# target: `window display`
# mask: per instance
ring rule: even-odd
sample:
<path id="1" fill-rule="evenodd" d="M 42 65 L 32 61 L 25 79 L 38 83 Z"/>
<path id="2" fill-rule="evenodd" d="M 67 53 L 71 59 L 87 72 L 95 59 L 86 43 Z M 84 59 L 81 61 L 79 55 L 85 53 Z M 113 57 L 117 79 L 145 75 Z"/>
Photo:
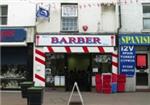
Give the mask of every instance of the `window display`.
<path id="1" fill-rule="evenodd" d="M 27 73 L 26 66 L 24 65 L 2 65 L 0 79 L 1 77 L 1 86 L 0 86 L 2 89 L 17 88 L 15 89 L 20 88 L 20 82 L 24 81 L 26 79 Z"/>
<path id="2" fill-rule="evenodd" d="M 55 85 L 56 86 L 60 86 L 65 83 L 58 82 L 58 80 L 61 80 L 61 76 L 64 76 L 64 65 L 65 65 L 64 61 L 65 57 L 64 59 L 64 54 L 56 54 L 46 53 L 46 76 L 45 74 L 46 82 L 46 86 L 51 87 Z M 63 80 L 62 82 L 64 82 Z"/>
<path id="3" fill-rule="evenodd" d="M 92 59 L 92 65 L 93 69 L 96 68 L 97 68 L 99 73 L 111 73 L 112 71 L 112 63 L 111 65 L 112 61 L 112 56 L 108 54 L 107 55 L 105 54 L 106 55 L 94 54 L 92 56 L 93 61 Z"/>

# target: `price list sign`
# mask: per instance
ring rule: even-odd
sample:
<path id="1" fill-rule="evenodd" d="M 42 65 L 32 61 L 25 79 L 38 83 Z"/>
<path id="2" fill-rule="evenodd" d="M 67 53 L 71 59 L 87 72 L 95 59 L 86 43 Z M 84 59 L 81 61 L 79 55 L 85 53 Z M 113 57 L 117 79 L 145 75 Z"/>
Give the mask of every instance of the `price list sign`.
<path id="1" fill-rule="evenodd" d="M 120 46 L 120 74 L 126 74 L 127 77 L 133 77 L 135 73 L 135 51 L 134 46 Z"/>

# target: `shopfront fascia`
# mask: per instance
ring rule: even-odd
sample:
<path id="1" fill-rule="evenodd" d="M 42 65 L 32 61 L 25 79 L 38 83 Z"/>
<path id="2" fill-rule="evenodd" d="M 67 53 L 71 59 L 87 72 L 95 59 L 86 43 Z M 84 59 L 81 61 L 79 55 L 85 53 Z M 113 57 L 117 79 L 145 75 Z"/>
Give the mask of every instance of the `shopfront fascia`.
<path id="1" fill-rule="evenodd" d="M 110 53 L 112 56 L 112 73 L 117 74 L 118 70 L 118 60 L 117 62 L 118 57 L 117 50 L 115 50 L 116 42 L 116 35 L 47 35 L 49 34 L 41 35 L 39 34 L 35 36 L 34 56 L 34 71 L 33 75 L 34 81 L 36 86 L 45 86 L 45 66 L 46 62 L 45 53 L 70 53 L 68 54 L 75 53 L 83 53 L 81 54 L 94 53 L 105 54 Z"/>
<path id="2" fill-rule="evenodd" d="M 24 28 L 15 28 L 11 27 L 13 28 L 2 28 L 0 31 L 0 38 L 1 56 L 1 83 L 0 88 L 3 89 L 11 90 L 14 89 L 20 89 L 20 82 L 31 79 L 33 78 L 27 78 L 31 76 L 27 75 L 31 73 L 28 72 L 31 72 L 33 64 L 29 69 L 28 63 L 30 62 L 28 58 L 29 57 L 29 52 L 31 52 L 32 48 L 29 48 L 29 44 L 27 44 L 27 36 L 28 34 L 26 29 Z M 30 54 L 31 56 L 32 54 L 32 53 Z"/>

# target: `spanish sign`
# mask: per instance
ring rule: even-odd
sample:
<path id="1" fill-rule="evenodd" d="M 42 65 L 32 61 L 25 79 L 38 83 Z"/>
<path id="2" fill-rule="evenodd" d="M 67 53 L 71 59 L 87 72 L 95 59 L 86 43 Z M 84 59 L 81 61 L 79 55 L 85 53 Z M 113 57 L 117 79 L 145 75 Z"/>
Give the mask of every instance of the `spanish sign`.
<path id="1" fill-rule="evenodd" d="M 120 74 L 126 74 L 127 77 L 133 77 L 135 72 L 135 51 L 134 46 L 120 46 Z"/>
<path id="2" fill-rule="evenodd" d="M 119 35 L 120 37 L 120 42 L 119 40 L 120 44 L 121 45 L 140 45 L 149 46 L 150 44 L 150 34 L 123 34 Z"/>

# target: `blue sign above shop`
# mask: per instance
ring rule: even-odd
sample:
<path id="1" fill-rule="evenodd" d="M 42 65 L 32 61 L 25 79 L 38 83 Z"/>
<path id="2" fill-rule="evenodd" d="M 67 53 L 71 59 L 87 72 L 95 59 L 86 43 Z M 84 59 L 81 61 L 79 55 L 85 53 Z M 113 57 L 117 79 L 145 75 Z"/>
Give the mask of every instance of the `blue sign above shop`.
<path id="1" fill-rule="evenodd" d="M 134 46 L 120 46 L 120 74 L 126 74 L 127 77 L 133 77 L 135 73 L 135 51 Z"/>
<path id="2" fill-rule="evenodd" d="M 120 37 L 119 40 L 119 45 L 139 45 L 150 46 L 150 34 L 120 34 L 119 37 Z"/>
<path id="3" fill-rule="evenodd" d="M 0 41 L 3 42 L 22 42 L 26 40 L 26 31 L 23 29 L 1 29 L 0 32 Z"/>

